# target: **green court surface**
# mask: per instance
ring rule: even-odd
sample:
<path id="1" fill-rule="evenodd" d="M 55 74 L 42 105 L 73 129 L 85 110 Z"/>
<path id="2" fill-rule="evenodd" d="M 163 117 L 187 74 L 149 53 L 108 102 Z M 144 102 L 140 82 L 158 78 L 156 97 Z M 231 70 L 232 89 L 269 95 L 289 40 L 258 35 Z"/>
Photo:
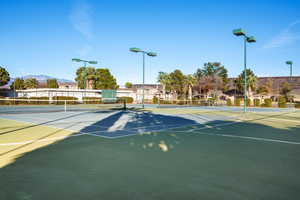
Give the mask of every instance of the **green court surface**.
<path id="1" fill-rule="evenodd" d="M 178 118 L 189 117 L 189 119 L 199 118 L 210 120 L 185 125 L 177 128 L 155 129 L 149 128 L 145 131 L 123 137 L 107 138 L 100 135 L 60 128 L 53 125 L 30 123 L 1 117 L 0 123 L 0 199 L 36 200 L 71 199 L 131 199 L 231 199 L 299 199 L 300 193 L 300 112 L 253 112 L 245 115 L 239 112 L 160 109 L 150 109 L 147 118 L 159 121 L 163 116 L 176 117 L 177 123 L 181 122 Z M 132 111 L 139 113 L 139 119 L 148 112 Z M 132 113 L 123 113 L 123 118 Z"/>

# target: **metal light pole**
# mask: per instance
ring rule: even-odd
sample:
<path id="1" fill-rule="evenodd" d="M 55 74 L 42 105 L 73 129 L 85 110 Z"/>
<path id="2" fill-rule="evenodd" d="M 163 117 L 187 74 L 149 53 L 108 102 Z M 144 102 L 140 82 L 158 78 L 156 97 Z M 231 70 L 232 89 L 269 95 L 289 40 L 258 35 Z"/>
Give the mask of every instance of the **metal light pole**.
<path id="1" fill-rule="evenodd" d="M 91 64 L 95 64 L 99 63 L 96 61 L 92 61 L 82 60 L 77 58 L 73 58 L 72 61 L 75 62 L 83 62 L 84 63 L 84 67 L 86 67 L 87 63 Z M 86 79 L 87 73 L 85 69 L 83 74 L 84 78 L 84 89 L 86 89 Z"/>
<path id="2" fill-rule="evenodd" d="M 290 66 L 290 82 L 292 79 L 292 68 L 293 62 L 291 61 L 286 61 L 286 64 Z"/>
<path id="3" fill-rule="evenodd" d="M 247 76 L 247 54 L 246 47 L 247 41 L 248 43 L 252 43 L 256 42 L 256 39 L 252 36 L 247 36 L 245 32 L 241 29 L 235 29 L 234 31 L 233 29 L 233 34 L 237 36 L 243 36 L 244 38 L 244 112 L 246 112 L 247 108 Z"/>
<path id="4" fill-rule="evenodd" d="M 147 55 L 151 57 L 153 57 L 157 56 L 157 54 L 153 52 L 147 52 L 142 50 L 138 48 L 130 48 L 129 50 L 132 52 L 139 53 L 139 52 L 143 54 L 143 77 L 142 92 L 142 107 L 144 110 L 144 92 L 145 76 L 145 55 Z"/>

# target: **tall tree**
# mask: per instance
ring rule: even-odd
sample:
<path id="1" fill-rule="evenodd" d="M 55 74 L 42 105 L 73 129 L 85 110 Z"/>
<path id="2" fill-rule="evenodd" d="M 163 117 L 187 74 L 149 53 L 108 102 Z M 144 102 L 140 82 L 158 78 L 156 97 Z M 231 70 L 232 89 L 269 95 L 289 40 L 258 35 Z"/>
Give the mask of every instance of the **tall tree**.
<path id="1" fill-rule="evenodd" d="M 132 88 L 132 83 L 130 82 L 126 82 L 125 85 L 126 88 Z"/>
<path id="2" fill-rule="evenodd" d="M 38 80 L 34 78 L 29 78 L 25 80 L 24 83 L 25 88 L 28 89 L 37 88 L 39 83 L 38 84 Z"/>
<path id="3" fill-rule="evenodd" d="M 165 99 L 166 97 L 166 93 L 170 93 L 171 91 L 171 86 L 170 75 L 168 73 L 164 72 L 159 72 L 159 74 L 157 78 L 158 83 L 162 84 L 163 88 L 163 95 Z"/>
<path id="4" fill-rule="evenodd" d="M 75 81 L 77 82 L 78 88 L 83 89 L 85 88 L 85 71 L 86 73 L 85 69 L 87 68 L 83 67 L 79 67 L 81 68 L 78 68 L 76 72 L 76 76 Z"/>
<path id="5" fill-rule="evenodd" d="M 273 92 L 273 80 L 270 78 L 268 78 L 266 83 L 258 87 L 257 92 L 259 94 L 267 95 L 271 95 Z"/>
<path id="6" fill-rule="evenodd" d="M 227 69 L 218 62 L 207 62 L 209 63 L 205 63 L 203 68 L 198 68 L 195 74 L 194 75 L 198 83 L 198 88 L 200 88 L 200 92 L 208 93 L 209 91 L 213 90 L 216 96 L 216 92 L 217 90 L 221 90 L 223 91 L 227 89 L 228 79 L 228 73 Z"/>
<path id="7" fill-rule="evenodd" d="M 118 86 L 116 80 L 112 74 L 110 73 L 109 69 L 105 68 L 97 68 L 95 72 L 95 80 L 94 85 L 95 89 L 116 89 L 120 86 Z"/>
<path id="8" fill-rule="evenodd" d="M 250 94 L 251 96 L 252 91 L 255 91 L 256 88 L 257 78 L 253 71 L 251 69 L 247 69 L 246 73 L 247 77 L 247 89 L 246 87 L 249 96 Z M 244 80 L 245 71 L 244 71 L 238 76 L 237 81 L 237 86 L 239 91 L 242 92 L 244 91 L 244 82 L 245 78 Z"/>
<path id="9" fill-rule="evenodd" d="M 0 86 L 6 85 L 10 80 L 10 76 L 9 74 L 6 70 L 6 69 L 0 66 Z"/>
<path id="10" fill-rule="evenodd" d="M 192 90 L 192 89 L 196 82 L 196 77 L 193 75 L 190 74 L 186 76 L 185 81 L 185 87 L 188 94 L 188 99 L 191 100 L 192 100 L 192 95 L 193 97 Z"/>
<path id="11" fill-rule="evenodd" d="M 291 85 L 287 82 L 283 82 L 280 86 L 280 94 L 284 96 L 287 102 L 288 100 L 289 102 L 289 96 L 291 95 L 289 95 L 292 90 Z"/>
<path id="12" fill-rule="evenodd" d="M 12 83 L 10 87 L 12 88 L 10 89 L 17 90 L 21 90 L 25 89 L 24 80 L 21 78 L 16 78 L 13 83 Z"/>
<path id="13" fill-rule="evenodd" d="M 79 88 L 82 89 L 89 88 L 91 84 L 93 86 L 94 86 L 94 82 L 96 77 L 95 76 L 95 68 L 91 67 L 79 67 L 76 72 L 76 76 L 75 81 L 76 81 Z"/>
<path id="14" fill-rule="evenodd" d="M 58 88 L 59 86 L 57 80 L 58 79 L 47 79 L 47 88 Z"/>
<path id="15" fill-rule="evenodd" d="M 180 70 L 177 69 L 175 70 L 169 74 L 170 78 L 170 85 L 171 89 L 175 95 L 176 100 L 178 97 L 182 98 L 184 94 L 184 89 L 185 81 L 186 77 L 185 76 Z"/>

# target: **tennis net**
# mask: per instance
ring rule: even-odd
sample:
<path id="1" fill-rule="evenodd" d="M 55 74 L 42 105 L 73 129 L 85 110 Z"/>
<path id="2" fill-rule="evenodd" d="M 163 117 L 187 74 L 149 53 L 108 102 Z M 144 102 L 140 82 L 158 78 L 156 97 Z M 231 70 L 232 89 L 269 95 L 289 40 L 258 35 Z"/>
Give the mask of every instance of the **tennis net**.
<path id="1" fill-rule="evenodd" d="M 54 100 L 32 99 L 31 98 L 25 99 L 26 98 L 18 99 L 11 99 L 5 98 L 0 100 L 0 114 L 7 114 L 30 113 L 54 112 L 74 112 L 79 111 L 77 112 L 88 111 L 93 111 L 95 112 L 105 110 L 117 110 L 126 109 L 126 102 L 122 101 L 104 103 L 100 100 L 58 100 L 52 99 Z"/>

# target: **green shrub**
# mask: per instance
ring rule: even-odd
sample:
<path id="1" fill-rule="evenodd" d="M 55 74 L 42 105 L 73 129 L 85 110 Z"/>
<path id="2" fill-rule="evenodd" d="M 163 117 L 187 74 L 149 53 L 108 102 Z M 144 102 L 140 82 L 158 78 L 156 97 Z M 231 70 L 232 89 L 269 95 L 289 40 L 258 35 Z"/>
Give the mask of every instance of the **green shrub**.
<path id="1" fill-rule="evenodd" d="M 187 100 L 180 100 L 175 102 L 177 103 L 175 104 L 180 105 L 185 105 L 189 103 Z"/>
<path id="2" fill-rule="evenodd" d="M 300 110 L 300 103 L 296 103 L 295 106 L 295 108 L 299 108 Z"/>
<path id="3" fill-rule="evenodd" d="M 82 100 L 83 98 L 83 103 L 86 104 L 101 104 L 102 103 L 102 99 L 99 97 L 83 97 Z"/>
<path id="4" fill-rule="evenodd" d="M 246 103 L 246 104 L 248 107 L 251 106 L 251 99 L 247 98 Z"/>
<path id="5" fill-rule="evenodd" d="M 9 99 L 0 101 L 0 105 L 46 105 L 50 103 L 48 100 L 49 100 L 49 98 L 47 97 L 29 97 L 31 98 L 23 97 L 17 97 L 13 100 Z M 47 100 L 47 101 L 39 101 L 41 100 Z"/>
<path id="6" fill-rule="evenodd" d="M 51 103 L 58 105 L 63 105 L 65 104 L 64 100 L 65 102 L 65 99 L 67 104 L 75 104 L 79 103 L 78 100 L 79 99 L 75 97 L 65 96 L 54 96 L 53 95 L 52 100 L 55 100 Z M 56 101 L 57 100 L 59 101 Z"/>
<path id="7" fill-rule="evenodd" d="M 125 101 L 127 103 L 133 103 L 134 99 L 131 97 L 119 97 L 117 101 L 117 102 L 121 103 Z"/>
<path id="8" fill-rule="evenodd" d="M 74 100 L 74 101 L 79 99 L 75 97 L 65 96 L 54 96 L 53 95 L 52 100 Z"/>
<path id="9" fill-rule="evenodd" d="M 264 99 L 264 103 L 260 105 L 263 107 L 272 107 L 272 99 L 268 98 L 266 99 Z"/>
<path id="10" fill-rule="evenodd" d="M 160 104 L 172 104 L 172 101 L 168 100 L 160 100 Z"/>
<path id="11" fill-rule="evenodd" d="M 240 106 L 241 104 L 241 98 L 235 98 L 234 101 L 234 105 L 236 106 Z"/>
<path id="12" fill-rule="evenodd" d="M 232 100 L 231 99 L 227 99 L 226 102 L 227 106 L 232 106 Z"/>
<path id="13" fill-rule="evenodd" d="M 260 105 L 260 99 L 254 99 L 254 106 L 259 107 Z"/>
<path id="14" fill-rule="evenodd" d="M 286 101 L 285 97 L 281 96 L 279 96 L 278 101 L 278 107 L 281 108 L 286 108 Z"/>
<path id="15" fill-rule="evenodd" d="M 158 104 L 158 97 L 154 96 L 152 100 L 153 105 L 154 104 Z"/>
<path id="16" fill-rule="evenodd" d="M 31 97 L 27 99 L 29 100 L 27 104 L 34 105 L 46 105 L 50 103 L 49 101 L 49 97 Z M 43 100 L 46 100 L 48 101 L 44 101 Z M 33 100 L 37 100 L 37 101 L 35 101 Z M 38 100 L 41 100 L 43 101 L 41 101 Z"/>

